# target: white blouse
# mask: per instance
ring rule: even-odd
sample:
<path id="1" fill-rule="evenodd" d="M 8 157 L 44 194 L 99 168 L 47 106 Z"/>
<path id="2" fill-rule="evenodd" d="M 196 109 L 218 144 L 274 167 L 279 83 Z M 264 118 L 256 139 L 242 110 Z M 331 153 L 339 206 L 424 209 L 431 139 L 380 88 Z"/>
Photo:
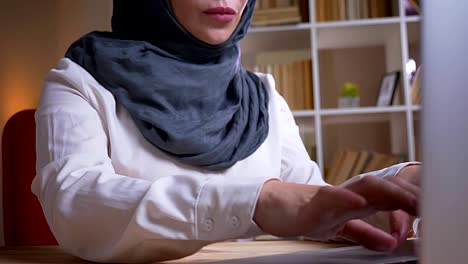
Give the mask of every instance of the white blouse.
<path id="1" fill-rule="evenodd" d="M 269 134 L 266 140 L 255 153 L 223 172 L 214 172 L 185 165 L 161 152 L 144 138 L 138 130 L 128 112 L 115 102 L 113 95 L 81 67 L 68 59 L 62 59 L 57 67 L 48 74 L 36 115 L 37 133 L 37 174 L 32 185 L 32 191 L 37 195 L 42 206 L 48 223 L 62 249 L 84 259 L 100 262 L 130 262 L 153 261 L 179 258 L 193 253 L 209 243 L 230 239 L 256 236 L 263 233 L 252 220 L 258 195 L 265 181 L 276 178 L 286 182 L 320 185 L 325 185 L 316 163 L 309 158 L 290 110 L 285 101 L 277 92 L 272 75 L 258 74 L 269 92 Z M 406 164 L 400 164 L 380 171 L 368 173 L 376 176 L 394 175 Z"/>

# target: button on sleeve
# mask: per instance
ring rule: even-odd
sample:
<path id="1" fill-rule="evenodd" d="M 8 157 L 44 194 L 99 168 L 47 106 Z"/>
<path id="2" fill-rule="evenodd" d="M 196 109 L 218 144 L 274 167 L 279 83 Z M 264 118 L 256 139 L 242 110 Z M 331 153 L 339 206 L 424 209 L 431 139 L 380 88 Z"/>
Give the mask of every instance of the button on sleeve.
<path id="1" fill-rule="evenodd" d="M 257 236 L 264 233 L 258 227 L 252 219 L 254 213 L 257 200 L 262 186 L 268 179 L 254 177 L 242 177 L 242 179 L 238 179 L 231 177 L 225 177 L 220 175 L 214 177 L 204 185 L 201 191 L 196 205 L 197 235 L 197 239 L 209 241 L 219 241 L 237 238 Z"/>

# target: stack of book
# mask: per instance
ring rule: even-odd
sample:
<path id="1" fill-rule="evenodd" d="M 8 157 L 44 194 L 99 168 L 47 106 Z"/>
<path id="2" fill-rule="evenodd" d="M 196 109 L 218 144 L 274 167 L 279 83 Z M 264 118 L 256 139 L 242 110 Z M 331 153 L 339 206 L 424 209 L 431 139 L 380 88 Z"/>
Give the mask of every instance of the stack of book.
<path id="1" fill-rule="evenodd" d="M 304 21 L 306 12 L 305 12 L 303 3 L 308 1 L 302 0 L 258 0 L 252 22 L 252 26 L 264 26 L 277 25 L 297 23 Z"/>
<path id="2" fill-rule="evenodd" d="M 352 177 L 363 173 L 377 170 L 396 164 L 402 161 L 403 157 L 398 155 L 378 153 L 376 152 L 361 151 L 345 150 L 341 150 L 336 153 L 331 166 L 326 175 L 325 180 L 332 185 L 339 185 Z"/>
<path id="3" fill-rule="evenodd" d="M 378 0 L 316 0 L 316 18 L 317 22 L 344 20 L 349 20 L 373 18 L 386 17 L 392 16 L 398 14 L 398 1 Z"/>
<path id="4" fill-rule="evenodd" d="M 276 85 L 276 89 L 284 98 L 287 102 L 291 110 L 309 110 L 314 109 L 313 98 L 312 64 L 311 60 L 306 60 L 302 61 L 299 61 L 288 63 L 263 65 L 255 67 L 255 71 L 272 74 L 275 80 Z"/>

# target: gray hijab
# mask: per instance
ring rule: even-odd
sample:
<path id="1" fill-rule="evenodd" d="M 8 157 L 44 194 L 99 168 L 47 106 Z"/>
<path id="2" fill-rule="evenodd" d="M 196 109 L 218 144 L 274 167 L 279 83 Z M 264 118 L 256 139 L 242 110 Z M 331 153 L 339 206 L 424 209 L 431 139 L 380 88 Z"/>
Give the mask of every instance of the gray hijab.
<path id="1" fill-rule="evenodd" d="M 136 1 L 114 0 L 114 12 L 112 20 L 113 32 L 93 32 L 86 35 L 73 44 L 65 55 L 88 71 L 99 83 L 113 94 L 117 102 L 127 109 L 142 134 L 152 145 L 183 163 L 210 170 L 223 170 L 246 158 L 256 151 L 265 140 L 268 134 L 268 98 L 267 93 L 260 79 L 254 74 L 244 69 L 240 63 L 240 51 L 238 43 L 246 34 L 253 14 L 255 0 L 249 0 L 237 28 L 229 40 L 220 45 L 209 45 L 195 38 L 179 24 L 174 15 L 169 0 L 142 0 Z"/>

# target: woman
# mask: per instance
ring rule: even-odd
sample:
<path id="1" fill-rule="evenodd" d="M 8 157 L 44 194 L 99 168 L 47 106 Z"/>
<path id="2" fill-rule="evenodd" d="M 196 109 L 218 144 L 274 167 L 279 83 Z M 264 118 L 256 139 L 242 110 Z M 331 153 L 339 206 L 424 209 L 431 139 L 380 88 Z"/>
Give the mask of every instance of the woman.
<path id="1" fill-rule="evenodd" d="M 180 258 L 194 253 L 207 244 L 222 240 L 249 237 L 267 233 L 279 236 L 306 236 L 316 239 L 345 238 L 376 250 L 392 250 L 404 240 L 408 227 L 408 214 L 416 214 L 417 206 L 419 165 L 401 164 L 379 171 L 356 177 L 339 187 L 329 187 L 323 181 L 316 163 L 309 159 L 287 104 L 276 91 L 271 75 L 249 73 L 240 64 L 238 42 L 247 32 L 255 4 L 255 0 L 160 0 L 142 0 L 138 1 L 114 0 L 113 33 L 90 33 L 72 45 L 66 55 L 48 75 L 36 116 L 37 128 L 37 175 L 32 186 L 33 192 L 38 196 L 51 229 L 63 249 L 81 258 L 99 262 L 128 262 L 157 261 Z M 390 211 L 391 228 L 390 235 L 358 219 L 372 215 L 379 211 Z"/>

